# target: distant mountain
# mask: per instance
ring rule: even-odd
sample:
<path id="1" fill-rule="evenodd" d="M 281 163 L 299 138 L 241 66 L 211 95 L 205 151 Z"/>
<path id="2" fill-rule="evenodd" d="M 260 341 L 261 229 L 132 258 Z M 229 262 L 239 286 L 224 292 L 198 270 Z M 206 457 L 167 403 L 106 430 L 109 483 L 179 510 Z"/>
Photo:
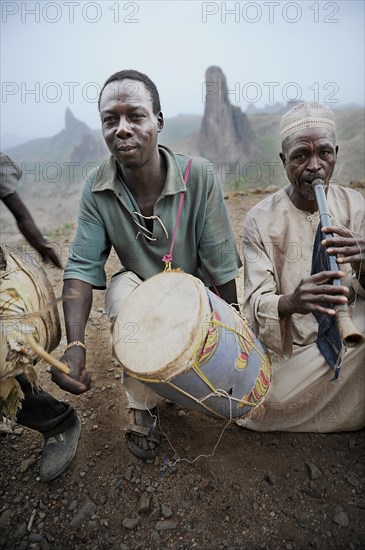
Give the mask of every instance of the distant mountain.
<path id="1" fill-rule="evenodd" d="M 228 98 L 224 95 L 227 85 L 223 72 L 217 67 L 212 67 L 207 70 L 206 81 L 215 85 L 216 94 L 207 94 L 205 111 L 200 130 L 195 130 L 173 145 L 174 151 L 192 155 L 200 155 L 216 163 L 225 190 L 244 189 L 248 187 L 266 187 L 270 185 L 282 186 L 286 179 L 279 156 L 281 147 L 279 134 L 280 117 L 296 103 L 278 103 L 261 109 L 251 106 L 243 114 L 238 107 L 230 106 Z M 364 159 L 365 139 L 364 109 L 355 104 L 350 104 L 351 108 L 340 109 L 336 103 L 335 117 L 337 129 L 337 138 L 340 149 L 336 170 L 332 181 L 347 184 L 351 181 L 364 181 L 365 177 Z"/>
<path id="2" fill-rule="evenodd" d="M 76 118 L 68 108 L 65 113 L 65 128 L 54 136 L 47 138 L 38 138 L 8 149 L 4 149 L 20 166 L 23 172 L 18 191 L 29 208 L 41 230 L 45 231 L 71 222 L 75 219 L 79 195 L 85 178 L 90 170 L 98 164 L 107 154 L 107 149 L 101 136 L 92 130 L 84 123 Z M 1 232 L 14 234 L 15 225 L 10 214 L 2 208 Z"/>
<path id="3" fill-rule="evenodd" d="M 200 128 L 202 117 L 201 115 L 191 114 L 179 114 L 177 116 L 165 119 L 164 127 L 159 137 L 159 142 L 164 145 L 170 147 L 191 133 Z"/>
<path id="4" fill-rule="evenodd" d="M 96 137 L 93 131 L 84 123 L 75 118 L 75 117 L 68 107 L 65 113 L 65 128 L 54 136 L 47 138 L 37 138 L 15 147 L 10 148 L 6 152 L 20 163 L 26 163 L 31 168 L 32 164 L 37 163 L 48 166 L 47 170 L 49 178 L 51 173 L 50 166 L 51 163 L 58 163 L 62 169 L 62 177 L 59 179 L 67 181 L 68 167 L 63 164 L 71 161 L 75 147 L 79 147 L 85 136 L 94 142 L 96 156 L 87 159 L 88 162 L 94 161 L 98 161 L 105 155 L 106 149 L 101 136 Z"/>
<path id="5" fill-rule="evenodd" d="M 27 138 L 14 134 L 5 134 L 1 136 L 0 141 L 0 150 L 3 151 L 15 146 L 19 145 L 28 141 Z"/>
<path id="6" fill-rule="evenodd" d="M 284 185 L 285 177 L 278 154 L 280 150 L 279 126 L 282 113 L 290 107 L 283 104 L 279 113 L 259 113 L 248 115 L 227 102 L 212 101 L 207 101 L 204 116 L 182 114 L 165 120 L 165 126 L 159 137 L 160 142 L 170 147 L 177 152 L 203 156 L 216 163 L 225 190 L 240 190 L 250 187 L 264 187 L 274 184 L 280 186 Z M 65 114 L 65 128 L 51 138 L 38 138 L 4 150 L 20 164 L 23 170 L 23 176 L 18 190 L 43 232 L 75 222 L 79 198 L 85 178 L 91 169 L 109 154 L 99 130 L 93 130 L 77 119 L 68 108 Z M 356 107 L 349 109 L 339 109 L 335 111 L 339 149 L 338 165 L 333 180 L 347 185 L 351 180 L 364 181 L 365 177 L 364 157 L 365 139 L 364 109 Z M 3 235 L 20 235 L 11 215 L 0 201 L 1 220 L 0 229 Z M 218 78 L 221 85 L 225 82 L 223 73 L 217 67 L 213 76 L 210 72 L 207 77 Z"/>
<path id="7" fill-rule="evenodd" d="M 263 107 L 258 107 L 254 104 L 249 104 L 245 111 L 246 115 L 263 114 L 270 114 L 274 113 L 283 112 L 293 105 L 295 102 L 290 103 L 286 104 L 278 102 L 274 102 L 276 103 L 269 105 L 267 104 Z M 328 105 L 332 110 L 348 110 L 352 109 L 360 110 L 365 107 L 355 103 L 344 104 L 335 103 Z"/>
<path id="8" fill-rule="evenodd" d="M 245 111 L 246 115 L 260 114 L 268 114 L 275 113 L 279 112 L 283 110 L 285 106 L 285 104 L 278 102 L 273 103 L 275 104 L 270 105 L 266 105 L 263 107 L 258 107 L 257 108 L 255 104 L 249 104 Z"/>

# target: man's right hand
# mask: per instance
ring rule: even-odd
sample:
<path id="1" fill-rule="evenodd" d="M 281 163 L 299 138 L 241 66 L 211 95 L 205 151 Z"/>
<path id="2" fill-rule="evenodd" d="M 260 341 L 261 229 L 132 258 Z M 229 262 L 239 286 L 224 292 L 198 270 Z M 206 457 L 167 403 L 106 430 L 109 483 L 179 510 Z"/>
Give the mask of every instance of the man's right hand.
<path id="1" fill-rule="evenodd" d="M 70 369 L 70 374 L 68 375 L 64 374 L 54 367 L 51 368 L 52 377 L 52 381 L 56 383 L 59 387 L 68 392 L 77 395 L 81 394 L 87 391 L 91 388 L 92 382 L 91 372 L 85 371 L 86 357 L 86 351 L 80 346 L 74 346 L 65 352 L 60 360 L 64 363 L 67 364 Z"/>
<path id="2" fill-rule="evenodd" d="M 350 290 L 345 286 L 335 286 L 329 283 L 334 279 L 341 279 L 345 274 L 341 271 L 324 271 L 310 276 L 300 282 L 292 294 L 288 295 L 284 295 L 280 297 L 278 306 L 279 316 L 283 319 L 294 313 L 305 314 L 312 313 L 316 311 L 331 316 L 335 316 L 336 312 L 333 306 L 337 304 L 346 304 L 348 300 L 346 296 Z M 328 304 L 328 307 L 323 306 L 323 303 Z"/>

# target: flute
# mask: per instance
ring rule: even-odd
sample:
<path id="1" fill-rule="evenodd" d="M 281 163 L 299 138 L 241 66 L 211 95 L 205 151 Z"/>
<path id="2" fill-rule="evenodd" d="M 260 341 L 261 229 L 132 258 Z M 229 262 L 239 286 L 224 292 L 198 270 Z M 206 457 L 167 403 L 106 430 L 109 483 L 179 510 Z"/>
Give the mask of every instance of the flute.
<path id="1" fill-rule="evenodd" d="M 347 347 L 355 347 L 363 343 L 364 337 L 355 327 L 351 318 L 348 304 L 339 304 L 335 306 L 336 312 L 336 317 L 338 326 L 343 344 Z M 331 226 L 331 219 L 330 217 L 323 179 L 317 177 L 312 183 L 316 196 L 320 217 L 322 227 Z M 334 255 L 329 255 L 329 263 L 331 271 L 337 271 L 340 269 L 337 262 L 337 257 Z M 337 279 L 333 279 L 333 286 L 341 286 L 341 280 L 336 278 Z M 333 233 L 326 233 L 327 237 L 329 238 L 333 237 Z"/>

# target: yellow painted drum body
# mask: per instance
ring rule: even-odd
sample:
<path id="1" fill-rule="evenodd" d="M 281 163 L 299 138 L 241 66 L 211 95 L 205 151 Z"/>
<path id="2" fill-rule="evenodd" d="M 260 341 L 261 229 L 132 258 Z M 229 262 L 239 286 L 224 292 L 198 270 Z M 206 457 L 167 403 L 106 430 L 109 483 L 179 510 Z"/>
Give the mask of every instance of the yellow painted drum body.
<path id="1" fill-rule="evenodd" d="M 184 407 L 215 416 L 226 418 L 236 418 L 250 413 L 266 396 L 270 386 L 271 376 L 271 362 L 269 356 L 244 319 L 236 310 L 207 289 L 199 279 L 181 272 L 175 271 L 158 274 L 141 284 L 127 299 L 115 323 L 113 335 L 114 352 L 127 374 L 141 381 L 158 394 Z"/>

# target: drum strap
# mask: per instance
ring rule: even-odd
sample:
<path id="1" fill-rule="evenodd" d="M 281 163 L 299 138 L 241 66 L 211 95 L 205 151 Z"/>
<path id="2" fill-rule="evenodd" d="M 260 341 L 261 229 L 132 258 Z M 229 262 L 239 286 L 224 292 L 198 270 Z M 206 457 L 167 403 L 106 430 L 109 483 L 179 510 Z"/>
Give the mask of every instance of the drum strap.
<path id="1" fill-rule="evenodd" d="M 186 189 L 191 168 L 192 163 L 192 159 L 190 158 L 186 167 L 183 179 L 185 187 L 185 189 L 181 194 L 175 224 L 169 253 L 163 256 L 162 261 L 165 262 L 165 271 L 171 271 L 171 266 L 173 259 L 173 251 L 179 222 L 183 205 L 186 192 Z"/>

